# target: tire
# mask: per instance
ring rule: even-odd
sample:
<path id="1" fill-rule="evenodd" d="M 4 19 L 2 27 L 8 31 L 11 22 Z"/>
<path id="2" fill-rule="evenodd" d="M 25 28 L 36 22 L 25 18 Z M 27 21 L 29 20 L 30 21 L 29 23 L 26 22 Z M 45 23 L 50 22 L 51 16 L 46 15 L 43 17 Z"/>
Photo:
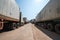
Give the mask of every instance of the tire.
<path id="1" fill-rule="evenodd" d="M 19 27 L 19 23 L 14 24 L 16 25 L 16 29 L 17 28 Z"/>
<path id="2" fill-rule="evenodd" d="M 49 31 L 53 31 L 53 25 L 52 24 L 48 24 L 47 27 L 47 28 Z"/>
<path id="3" fill-rule="evenodd" d="M 13 22 L 12 27 L 13 30 L 16 29 L 16 24 L 14 23 Z"/>
<path id="4" fill-rule="evenodd" d="M 45 23 L 44 25 L 44 29 L 47 29 L 47 25 Z"/>
<path id="5" fill-rule="evenodd" d="M 60 34 L 60 24 L 56 24 L 55 27 L 55 31 Z"/>
<path id="6" fill-rule="evenodd" d="M 13 23 L 9 23 L 9 29 L 12 30 L 16 29 L 15 24 Z"/>

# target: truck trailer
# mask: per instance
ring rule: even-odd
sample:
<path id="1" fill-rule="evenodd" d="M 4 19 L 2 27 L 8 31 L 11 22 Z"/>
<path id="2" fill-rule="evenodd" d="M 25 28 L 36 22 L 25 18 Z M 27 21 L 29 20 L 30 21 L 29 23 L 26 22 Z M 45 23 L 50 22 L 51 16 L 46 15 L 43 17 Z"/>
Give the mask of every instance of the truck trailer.
<path id="1" fill-rule="evenodd" d="M 53 30 L 58 33 L 60 33 L 60 0 L 50 0 L 42 10 L 40 11 L 36 17 L 36 24 L 51 31 L 53 31 Z"/>
<path id="2" fill-rule="evenodd" d="M 20 16 L 20 10 L 16 2 L 16 0 L 0 0 L 0 30 L 7 29 L 5 28 L 9 29 L 13 29 L 17 28 L 18 24 L 19 24 Z"/>

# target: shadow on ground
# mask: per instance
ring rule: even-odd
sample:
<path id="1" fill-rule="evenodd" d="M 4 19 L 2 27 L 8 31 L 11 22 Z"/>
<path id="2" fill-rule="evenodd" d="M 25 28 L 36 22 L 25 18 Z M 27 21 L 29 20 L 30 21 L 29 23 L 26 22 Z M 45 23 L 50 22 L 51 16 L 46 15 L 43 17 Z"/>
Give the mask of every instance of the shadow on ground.
<path id="1" fill-rule="evenodd" d="M 52 39 L 55 40 L 60 40 L 60 34 L 58 34 L 54 32 L 48 31 L 47 29 L 43 29 L 42 27 L 35 25 L 37 29 L 38 28 L 40 30 Z"/>
<path id="2" fill-rule="evenodd" d="M 12 31 L 12 29 L 2 29 L 4 30 L 0 30 L 0 33 Z"/>

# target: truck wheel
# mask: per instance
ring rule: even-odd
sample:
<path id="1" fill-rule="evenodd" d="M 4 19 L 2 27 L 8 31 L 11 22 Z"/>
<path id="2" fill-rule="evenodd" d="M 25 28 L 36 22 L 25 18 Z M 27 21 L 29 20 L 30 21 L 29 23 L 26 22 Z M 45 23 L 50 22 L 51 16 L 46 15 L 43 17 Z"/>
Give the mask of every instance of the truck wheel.
<path id="1" fill-rule="evenodd" d="M 55 31 L 60 34 L 60 24 L 56 24 L 55 27 Z"/>
<path id="2" fill-rule="evenodd" d="M 16 28 L 18 28 L 19 24 L 20 23 L 16 23 Z"/>
<path id="3" fill-rule="evenodd" d="M 16 29 L 15 24 L 16 23 L 11 23 L 9 24 L 10 30 L 12 30 Z"/>
<path id="4" fill-rule="evenodd" d="M 16 29 L 16 24 L 15 23 L 11 24 L 13 25 L 12 28 L 13 30 Z"/>
<path id="5" fill-rule="evenodd" d="M 45 24 L 43 24 L 43 28 L 46 29 L 47 29 L 47 25 Z"/>
<path id="6" fill-rule="evenodd" d="M 48 30 L 52 31 L 53 29 L 53 25 L 52 24 L 48 24 L 47 27 Z"/>

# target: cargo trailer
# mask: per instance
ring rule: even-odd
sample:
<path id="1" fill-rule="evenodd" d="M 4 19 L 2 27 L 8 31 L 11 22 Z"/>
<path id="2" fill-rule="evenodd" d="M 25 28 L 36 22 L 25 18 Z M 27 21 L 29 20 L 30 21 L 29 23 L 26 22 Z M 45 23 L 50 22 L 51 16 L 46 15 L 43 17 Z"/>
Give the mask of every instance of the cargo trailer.
<path id="1" fill-rule="evenodd" d="M 17 28 L 19 23 L 20 17 L 20 10 L 15 0 L 0 0 L 0 30 L 5 29 L 13 29 Z"/>
<path id="2" fill-rule="evenodd" d="M 57 32 L 58 33 L 60 33 L 60 0 L 50 0 L 47 4 L 41 11 L 41 13 L 40 11 L 36 17 L 36 24 L 39 25 L 44 28 L 48 28 L 47 29 L 52 31 L 53 30 Z"/>

